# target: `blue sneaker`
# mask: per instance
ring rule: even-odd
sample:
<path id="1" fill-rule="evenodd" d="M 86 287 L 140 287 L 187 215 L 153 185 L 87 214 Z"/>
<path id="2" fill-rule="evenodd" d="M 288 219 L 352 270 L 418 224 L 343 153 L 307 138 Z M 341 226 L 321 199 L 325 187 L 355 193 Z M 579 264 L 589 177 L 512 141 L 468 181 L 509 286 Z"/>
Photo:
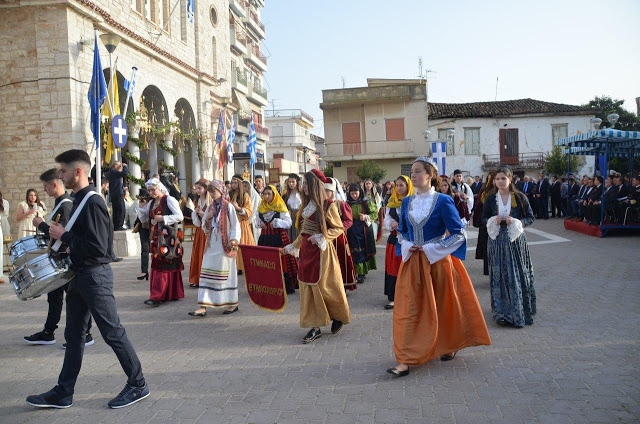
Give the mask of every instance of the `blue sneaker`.
<path id="1" fill-rule="evenodd" d="M 63 409 L 68 408 L 72 406 L 72 395 L 64 396 L 60 395 L 55 388 L 47 392 L 39 395 L 32 395 L 27 397 L 26 402 L 30 405 L 35 407 L 44 408 L 54 408 Z"/>
<path id="2" fill-rule="evenodd" d="M 150 395 L 150 391 L 147 384 L 145 382 L 144 386 L 140 387 L 131 386 L 130 384 L 126 384 L 123 390 L 115 398 L 108 402 L 108 406 L 114 409 L 119 409 L 131 405 L 144 399 Z"/>

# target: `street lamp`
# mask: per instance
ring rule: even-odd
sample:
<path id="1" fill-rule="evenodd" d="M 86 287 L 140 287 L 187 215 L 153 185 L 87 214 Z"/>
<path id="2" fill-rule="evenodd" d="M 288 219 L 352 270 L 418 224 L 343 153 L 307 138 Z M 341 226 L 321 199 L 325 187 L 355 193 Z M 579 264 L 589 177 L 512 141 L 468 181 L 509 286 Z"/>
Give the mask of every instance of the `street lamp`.
<path id="1" fill-rule="evenodd" d="M 611 125 L 610 129 L 614 129 L 615 125 L 617 122 L 619 118 L 619 115 L 615 113 L 612 113 L 606 116 L 608 121 Z"/>
<path id="2" fill-rule="evenodd" d="M 602 124 L 602 119 L 598 118 L 591 118 L 590 121 L 591 125 L 592 123 L 592 128 L 595 130 L 599 129 L 601 122 Z"/>
<path id="3" fill-rule="evenodd" d="M 114 112 L 115 102 L 115 85 L 113 82 L 117 75 L 114 74 L 112 59 L 112 55 L 121 40 L 121 37 L 115 34 L 110 33 L 106 33 L 99 36 L 109 54 L 109 61 L 111 93 L 111 98 L 110 107 L 111 117 L 113 118 L 115 111 Z M 114 153 L 114 160 L 117 160 L 117 150 Z"/>

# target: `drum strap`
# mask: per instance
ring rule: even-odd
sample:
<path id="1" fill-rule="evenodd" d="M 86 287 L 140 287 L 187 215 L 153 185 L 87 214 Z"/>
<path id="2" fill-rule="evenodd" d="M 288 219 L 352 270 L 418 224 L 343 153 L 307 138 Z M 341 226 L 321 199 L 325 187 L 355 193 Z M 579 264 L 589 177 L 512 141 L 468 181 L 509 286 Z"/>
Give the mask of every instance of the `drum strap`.
<path id="1" fill-rule="evenodd" d="M 52 211 L 49 217 L 46 222 L 48 225 L 53 220 L 57 211 L 61 206 L 63 203 L 67 202 L 71 202 L 71 199 L 66 198 L 62 200 L 58 203 L 58 204 Z"/>
<path id="2" fill-rule="evenodd" d="M 93 191 L 89 191 L 84 197 L 76 210 L 65 227 L 65 231 L 68 232 L 72 228 L 80 213 L 84 207 L 89 198 L 93 195 L 98 194 L 97 192 Z M 62 244 L 62 240 L 57 240 L 55 244 L 53 245 L 52 250 L 57 253 Z"/>

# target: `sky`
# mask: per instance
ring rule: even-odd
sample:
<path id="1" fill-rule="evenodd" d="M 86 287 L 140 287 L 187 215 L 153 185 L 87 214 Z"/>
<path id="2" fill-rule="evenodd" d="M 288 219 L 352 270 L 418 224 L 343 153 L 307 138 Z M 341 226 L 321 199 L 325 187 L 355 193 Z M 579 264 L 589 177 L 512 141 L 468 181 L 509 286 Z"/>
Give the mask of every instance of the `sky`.
<path id="1" fill-rule="evenodd" d="M 599 95 L 625 100 L 624 108 L 636 112 L 635 98 L 640 96 L 640 0 L 538 0 L 532 1 L 472 0 L 397 0 L 393 2 L 372 0 L 267 0 L 261 18 L 266 27 L 267 35 L 262 48 L 268 59 L 268 71 L 265 75 L 265 86 L 268 91 L 269 109 L 302 109 L 315 118 L 315 134 L 323 135 L 322 110 L 318 107 L 322 100 L 322 90 L 342 88 L 344 82 L 346 88 L 366 86 L 366 78 L 415 78 L 419 75 L 418 58 L 422 57 L 425 71 L 432 70 L 428 74 L 428 95 L 431 102 L 456 103 L 496 100 L 503 100 L 530 98 L 551 102 L 581 105 Z"/>

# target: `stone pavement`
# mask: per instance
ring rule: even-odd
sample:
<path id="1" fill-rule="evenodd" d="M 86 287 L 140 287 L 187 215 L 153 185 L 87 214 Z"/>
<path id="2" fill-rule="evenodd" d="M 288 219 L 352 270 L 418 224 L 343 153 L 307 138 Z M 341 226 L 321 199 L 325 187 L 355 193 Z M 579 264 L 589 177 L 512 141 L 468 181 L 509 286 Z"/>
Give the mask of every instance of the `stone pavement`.
<path id="1" fill-rule="evenodd" d="M 291 295 L 286 312 L 274 315 L 251 305 L 244 288 L 240 290 L 240 312 L 226 317 L 215 312 L 200 320 L 186 315 L 196 307 L 197 291 L 186 287 L 186 299 L 152 309 L 141 304 L 148 296 L 148 283 L 134 280 L 139 271 L 138 258 L 128 258 L 114 266 L 116 278 L 115 292 L 122 320 L 139 355 L 152 392 L 150 398 L 127 409 L 109 410 L 105 403 L 121 390 L 126 380 L 117 359 L 95 329 L 96 344 L 87 348 L 72 408 L 64 410 L 36 410 L 25 404 L 25 396 L 53 388 L 63 359 L 63 324 L 56 334 L 59 342 L 52 346 L 30 346 L 21 338 L 41 329 L 46 315 L 46 302 L 43 298 L 21 303 L 7 284 L 0 286 L 0 423 L 148 423 L 497 423 L 628 423 L 640 421 L 639 343 L 640 291 L 639 236 L 612 235 L 603 240 L 565 231 L 560 220 L 537 221 L 528 235 L 536 277 L 538 312 L 534 325 L 523 329 L 498 328 L 490 318 L 488 277 L 482 276 L 482 264 L 470 253 L 465 263 L 473 281 L 487 320 L 494 345 L 463 350 L 452 362 L 435 361 L 420 367 L 413 367 L 410 376 L 395 380 L 384 371 L 395 364 L 392 347 L 392 312 L 383 310 L 383 248 L 377 255 L 379 267 L 357 291 L 348 294 L 353 322 L 333 337 L 326 328 L 323 337 L 309 346 L 300 343 L 307 329 L 298 328 L 299 296 Z M 469 248 L 475 247 L 474 229 L 471 230 Z"/>

